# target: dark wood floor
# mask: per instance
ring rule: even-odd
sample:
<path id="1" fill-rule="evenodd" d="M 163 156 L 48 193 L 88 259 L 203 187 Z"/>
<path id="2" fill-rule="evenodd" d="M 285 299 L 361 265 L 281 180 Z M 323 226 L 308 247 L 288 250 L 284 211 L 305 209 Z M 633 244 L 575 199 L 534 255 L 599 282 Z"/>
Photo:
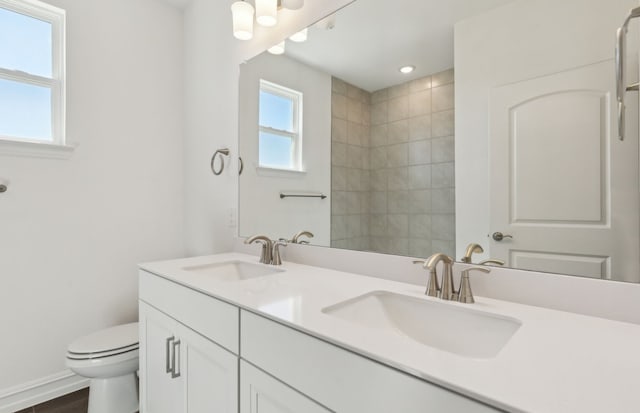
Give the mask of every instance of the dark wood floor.
<path id="1" fill-rule="evenodd" d="M 15 413 L 87 413 L 89 389 L 86 388 L 50 401 L 22 410 Z"/>

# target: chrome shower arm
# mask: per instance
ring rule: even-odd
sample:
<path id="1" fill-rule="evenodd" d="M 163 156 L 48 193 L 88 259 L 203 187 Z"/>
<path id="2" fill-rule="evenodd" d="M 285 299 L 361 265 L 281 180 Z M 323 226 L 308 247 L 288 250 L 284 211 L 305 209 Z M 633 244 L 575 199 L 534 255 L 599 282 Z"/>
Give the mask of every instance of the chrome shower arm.
<path id="1" fill-rule="evenodd" d="M 627 90 L 625 66 L 626 52 L 626 38 L 629 24 L 632 19 L 640 17 L 640 6 L 631 10 L 629 14 L 626 18 L 622 26 L 618 29 L 616 34 L 617 40 L 615 57 L 616 67 L 616 90 L 618 106 L 618 136 L 621 141 L 624 140 L 625 134 L 625 94 Z"/>

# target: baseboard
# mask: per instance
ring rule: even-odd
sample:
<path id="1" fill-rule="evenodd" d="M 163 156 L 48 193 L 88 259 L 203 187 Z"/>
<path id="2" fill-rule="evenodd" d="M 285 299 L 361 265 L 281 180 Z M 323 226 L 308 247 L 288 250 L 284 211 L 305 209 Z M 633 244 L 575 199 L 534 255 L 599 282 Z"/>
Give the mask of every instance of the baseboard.
<path id="1" fill-rule="evenodd" d="M 4 390 L 0 391 L 0 413 L 12 413 L 65 395 L 89 386 L 89 380 L 85 378 L 78 376 L 69 370 L 65 370 L 58 373 L 37 380 Z"/>

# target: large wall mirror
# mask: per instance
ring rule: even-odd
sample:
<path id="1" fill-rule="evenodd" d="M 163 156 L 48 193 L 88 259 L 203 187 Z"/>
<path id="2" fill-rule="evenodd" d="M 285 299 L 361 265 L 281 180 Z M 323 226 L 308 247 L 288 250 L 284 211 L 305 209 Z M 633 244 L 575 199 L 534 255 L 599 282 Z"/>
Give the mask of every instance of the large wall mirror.
<path id="1" fill-rule="evenodd" d="M 471 262 L 610 280 L 640 282 L 640 221 L 638 119 L 638 92 L 627 92 L 626 140 L 618 141 L 615 63 L 615 33 L 637 0 L 402 0 L 358 0 L 240 66 L 239 146 L 245 169 L 239 179 L 239 236 L 260 234 L 321 246 L 420 257 L 443 251 L 461 261 L 467 254 Z M 632 27 L 628 34 L 627 83 L 638 82 L 638 30 Z M 293 237 L 305 230 L 314 236 Z M 470 256 L 469 244 L 480 244 Z"/>

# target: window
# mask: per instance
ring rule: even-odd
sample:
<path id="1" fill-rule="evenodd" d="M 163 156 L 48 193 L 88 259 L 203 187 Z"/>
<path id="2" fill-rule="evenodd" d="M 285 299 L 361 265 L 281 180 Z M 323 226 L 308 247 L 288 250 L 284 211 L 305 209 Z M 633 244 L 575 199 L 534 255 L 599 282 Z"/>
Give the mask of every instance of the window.
<path id="1" fill-rule="evenodd" d="M 301 157 L 302 101 L 302 93 L 266 81 L 260 80 L 259 109 L 259 167 L 301 171 Z"/>
<path id="2" fill-rule="evenodd" d="M 65 11 L 35 0 L 0 0 L 0 140 L 64 145 L 65 94 L 64 83 L 65 78 L 64 39 Z"/>

